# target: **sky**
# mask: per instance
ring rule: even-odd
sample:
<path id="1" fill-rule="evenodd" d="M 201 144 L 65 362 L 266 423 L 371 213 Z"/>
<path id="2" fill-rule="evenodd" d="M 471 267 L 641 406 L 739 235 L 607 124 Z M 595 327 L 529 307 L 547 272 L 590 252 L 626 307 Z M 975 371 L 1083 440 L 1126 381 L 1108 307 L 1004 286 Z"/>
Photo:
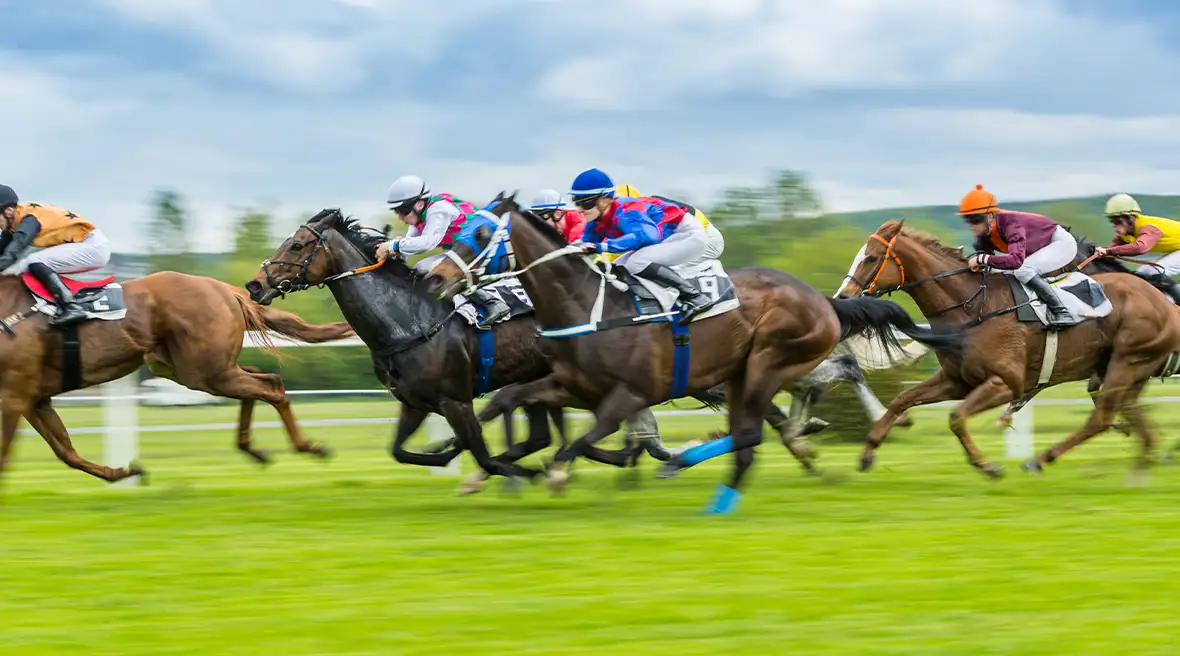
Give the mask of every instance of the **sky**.
<path id="1" fill-rule="evenodd" d="M 122 252 L 142 251 L 149 200 L 157 187 L 182 192 L 194 217 L 193 247 L 208 252 L 231 248 L 233 215 L 253 206 L 288 216 L 338 206 L 376 226 L 385 224 L 384 194 L 394 177 L 419 174 L 433 187 L 479 203 L 503 189 L 567 188 L 578 171 L 595 166 L 650 193 L 676 192 L 705 205 L 729 185 L 759 183 L 779 167 L 808 173 L 829 211 L 954 202 L 980 182 L 1005 201 L 1112 193 L 1180 193 L 1180 3 L 1153 1 L 989 0 L 971 3 L 925 0 L 59 0 L 0 0 L 7 38 L 0 47 L 0 82 L 8 92 L 0 108 L 0 180 L 28 198 L 67 207 L 98 224 Z"/>

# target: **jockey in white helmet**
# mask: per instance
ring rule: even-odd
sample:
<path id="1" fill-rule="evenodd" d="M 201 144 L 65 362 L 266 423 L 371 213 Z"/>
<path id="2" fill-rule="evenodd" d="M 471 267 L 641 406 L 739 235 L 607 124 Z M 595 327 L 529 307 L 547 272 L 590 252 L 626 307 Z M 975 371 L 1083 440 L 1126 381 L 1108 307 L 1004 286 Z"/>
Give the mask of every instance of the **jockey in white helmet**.
<path id="1" fill-rule="evenodd" d="M 472 204 L 446 193 L 431 195 L 429 187 L 423 179 L 414 175 L 406 175 L 395 180 L 390 187 L 387 196 L 389 206 L 409 228 L 407 235 L 396 237 L 378 246 L 376 255 L 379 260 L 394 254 L 409 256 L 428 252 L 437 248 L 450 249 L 454 238 L 461 231 L 470 216 L 479 210 Z M 485 309 L 486 317 L 478 324 L 478 328 L 488 328 L 508 315 L 511 310 L 501 299 L 485 290 L 477 288 L 468 294 L 470 298 Z M 423 273 L 429 272 L 445 255 L 441 253 L 421 259 L 414 268 Z"/>

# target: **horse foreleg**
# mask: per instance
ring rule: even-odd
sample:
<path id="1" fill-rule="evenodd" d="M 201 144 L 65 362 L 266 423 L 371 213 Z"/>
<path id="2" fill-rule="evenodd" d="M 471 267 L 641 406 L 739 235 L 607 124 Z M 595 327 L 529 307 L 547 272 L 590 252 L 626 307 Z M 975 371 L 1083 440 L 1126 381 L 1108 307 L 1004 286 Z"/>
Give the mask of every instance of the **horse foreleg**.
<path id="1" fill-rule="evenodd" d="M 25 415 L 32 427 L 39 433 L 61 461 L 70 467 L 87 473 L 108 482 L 113 482 L 145 473 L 138 464 L 132 464 L 126 468 L 104 466 L 85 459 L 75 450 L 66 428 L 49 400 L 45 399 L 25 411 Z M 21 414 L 9 411 L 6 401 L 3 422 L 3 434 L 6 439 L 10 428 L 15 432 L 15 425 Z M 13 414 L 11 425 L 9 416 Z"/>
<path id="2" fill-rule="evenodd" d="M 963 398 L 963 389 L 961 384 L 948 378 L 941 368 L 935 374 L 912 388 L 902 391 L 888 406 L 884 415 L 874 423 L 867 436 L 859 467 L 862 472 L 870 470 L 874 464 L 876 452 L 896 421 L 909 408 L 942 401 Z"/>
<path id="3" fill-rule="evenodd" d="M 435 453 L 420 453 L 405 449 L 405 444 L 425 420 L 429 414 L 428 410 L 403 403 L 396 429 L 391 451 L 393 457 L 398 463 L 432 467 L 444 467 L 462 452 L 464 443 L 458 439 L 451 448 Z"/>
<path id="4" fill-rule="evenodd" d="M 623 420 L 633 415 L 647 406 L 646 401 L 623 385 L 618 385 L 605 395 L 594 412 L 595 424 L 590 431 L 557 453 L 548 471 L 548 481 L 551 491 L 556 494 L 563 491 L 568 481 L 568 464 L 577 457 L 585 454 L 588 448 L 618 430 Z M 626 457 L 622 457 L 620 467 L 626 465 Z M 600 452 L 596 455 L 608 454 L 611 452 Z"/>
<path id="5" fill-rule="evenodd" d="M 1012 400 L 1013 396 L 1011 389 L 999 376 L 992 375 L 982 384 L 971 391 L 950 413 L 949 426 L 960 442 L 968 457 L 969 463 L 994 479 L 1003 476 L 1003 468 L 993 463 L 988 462 L 972 440 L 966 425 L 969 417 Z"/>
<path id="6" fill-rule="evenodd" d="M 815 472 L 814 464 L 815 452 L 810 443 L 803 437 L 808 426 L 808 417 L 813 394 L 808 391 L 800 394 L 792 393 L 792 400 L 788 414 L 784 415 L 772 401 L 763 419 L 779 432 L 781 442 L 807 472 Z"/>
<path id="7" fill-rule="evenodd" d="M 443 398 L 439 405 L 441 413 L 451 427 L 460 443 L 469 450 L 481 468 L 490 475 L 500 475 L 510 479 L 517 476 L 530 478 L 538 472 L 526 469 L 514 463 L 506 462 L 492 458 L 487 447 L 480 422 L 476 418 L 471 402 L 448 398 Z"/>

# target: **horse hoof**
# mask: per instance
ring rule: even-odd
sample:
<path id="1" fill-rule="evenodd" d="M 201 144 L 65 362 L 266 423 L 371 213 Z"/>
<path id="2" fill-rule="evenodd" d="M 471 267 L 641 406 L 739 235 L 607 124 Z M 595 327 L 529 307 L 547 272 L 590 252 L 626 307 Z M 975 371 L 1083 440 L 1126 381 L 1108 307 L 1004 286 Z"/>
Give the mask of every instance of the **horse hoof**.
<path id="1" fill-rule="evenodd" d="M 859 471 L 863 473 L 868 472 L 871 470 L 875 463 L 875 455 L 871 454 L 862 455 L 859 465 Z"/>
<path id="2" fill-rule="evenodd" d="M 987 463 L 981 466 L 981 470 L 985 475 L 994 480 L 998 480 L 1004 478 L 1005 472 L 1003 465 L 991 463 Z"/>
<path id="3" fill-rule="evenodd" d="M 149 483 L 149 475 L 146 469 L 137 461 L 132 461 L 127 468 L 127 476 L 124 478 L 138 477 L 138 485 L 143 486 L 147 486 Z"/>
<path id="4" fill-rule="evenodd" d="M 332 450 L 328 446 L 321 444 L 313 444 L 309 453 L 317 458 L 323 460 L 327 460 L 332 458 L 334 454 Z"/>
<path id="5" fill-rule="evenodd" d="M 568 483 L 569 475 L 563 468 L 558 466 L 550 469 L 547 473 L 547 485 L 551 493 L 556 496 L 563 494 Z"/>
<path id="6" fill-rule="evenodd" d="M 502 490 L 505 495 L 513 497 L 518 497 L 521 495 L 523 488 L 523 484 L 520 477 L 514 476 L 510 476 L 505 479 Z"/>
<path id="7" fill-rule="evenodd" d="M 1030 458 L 1022 463 L 1021 467 L 1026 472 L 1039 474 L 1043 472 L 1043 465 L 1035 458 Z"/>
<path id="8" fill-rule="evenodd" d="M 485 471 L 477 471 L 470 475 L 460 483 L 456 490 L 457 496 L 469 496 L 481 492 L 486 488 L 489 476 Z"/>
<path id="9" fill-rule="evenodd" d="M 656 473 L 657 478 L 662 479 L 668 479 L 675 478 L 683 470 L 677 458 L 674 458 L 661 464 Z"/>

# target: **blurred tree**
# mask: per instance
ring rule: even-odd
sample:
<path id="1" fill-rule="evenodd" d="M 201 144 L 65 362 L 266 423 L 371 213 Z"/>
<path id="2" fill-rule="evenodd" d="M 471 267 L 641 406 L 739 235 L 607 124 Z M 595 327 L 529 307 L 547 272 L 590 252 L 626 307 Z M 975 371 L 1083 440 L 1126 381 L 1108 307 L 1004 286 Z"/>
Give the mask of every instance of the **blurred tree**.
<path id="1" fill-rule="evenodd" d="M 194 273 L 196 257 L 191 251 L 188 235 L 188 214 L 184 206 L 182 196 L 174 190 L 162 189 L 155 192 L 152 201 L 152 210 L 148 224 L 148 238 L 150 251 L 149 264 L 151 271 L 171 270 Z"/>

